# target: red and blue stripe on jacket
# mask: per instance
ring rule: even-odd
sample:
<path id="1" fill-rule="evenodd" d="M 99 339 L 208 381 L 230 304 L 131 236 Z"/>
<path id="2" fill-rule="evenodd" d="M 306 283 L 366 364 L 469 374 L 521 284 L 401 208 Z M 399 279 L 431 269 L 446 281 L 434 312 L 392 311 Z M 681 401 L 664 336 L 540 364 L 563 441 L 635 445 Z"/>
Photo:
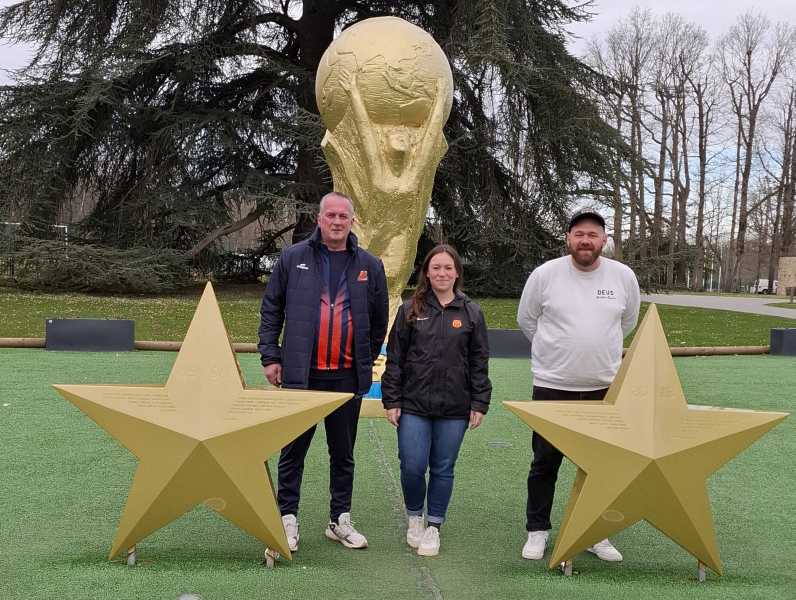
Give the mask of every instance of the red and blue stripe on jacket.
<path id="1" fill-rule="evenodd" d="M 311 368 L 326 371 L 342 369 L 349 369 L 354 367 L 353 334 L 353 328 L 349 289 L 346 275 L 348 270 L 344 269 L 337 286 L 337 294 L 333 301 L 330 297 L 330 268 L 328 251 L 323 247 L 321 253 L 323 272 L 323 282 L 317 319 L 316 336 L 313 346 Z"/>

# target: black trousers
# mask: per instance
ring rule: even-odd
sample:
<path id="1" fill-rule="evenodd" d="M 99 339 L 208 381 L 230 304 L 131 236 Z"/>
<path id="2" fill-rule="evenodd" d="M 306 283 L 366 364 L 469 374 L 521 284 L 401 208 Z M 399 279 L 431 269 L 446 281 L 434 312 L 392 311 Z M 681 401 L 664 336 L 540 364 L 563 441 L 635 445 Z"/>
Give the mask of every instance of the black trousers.
<path id="1" fill-rule="evenodd" d="M 526 528 L 528 532 L 535 531 L 546 531 L 552 528 L 550 518 L 558 473 L 563 457 L 562 453 L 534 430 L 532 440 L 533 458 L 527 482 L 528 497 L 526 511 Z M 534 386 L 532 400 L 599 400 L 604 398 L 609 388 L 584 392 L 574 392 Z"/>
<path id="2" fill-rule="evenodd" d="M 354 450 L 362 396 L 357 394 L 358 384 L 356 376 L 346 379 L 309 379 L 308 389 L 318 391 L 330 391 L 354 393 L 354 397 L 329 415 L 324 419 L 330 462 L 330 519 L 336 521 L 342 513 L 350 512 L 354 477 Z M 305 459 L 317 426 L 314 426 L 282 449 L 278 465 L 278 490 L 277 497 L 281 515 L 298 514 L 298 510 Z"/>

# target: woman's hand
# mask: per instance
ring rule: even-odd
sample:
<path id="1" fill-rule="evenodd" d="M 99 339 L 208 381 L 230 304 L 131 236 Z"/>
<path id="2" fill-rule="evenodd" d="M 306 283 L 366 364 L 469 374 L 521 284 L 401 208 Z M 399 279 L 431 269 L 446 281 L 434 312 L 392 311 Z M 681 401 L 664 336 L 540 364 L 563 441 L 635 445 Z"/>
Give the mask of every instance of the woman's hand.
<path id="1" fill-rule="evenodd" d="M 393 425 L 397 427 L 399 424 L 398 422 L 400 418 L 401 414 L 401 408 L 391 408 L 386 410 L 388 421 Z"/>
<path id="2" fill-rule="evenodd" d="M 474 429 L 480 425 L 483 419 L 484 414 L 474 410 L 470 410 L 470 430 Z M 388 412 L 388 419 L 389 417 L 389 410 Z"/>

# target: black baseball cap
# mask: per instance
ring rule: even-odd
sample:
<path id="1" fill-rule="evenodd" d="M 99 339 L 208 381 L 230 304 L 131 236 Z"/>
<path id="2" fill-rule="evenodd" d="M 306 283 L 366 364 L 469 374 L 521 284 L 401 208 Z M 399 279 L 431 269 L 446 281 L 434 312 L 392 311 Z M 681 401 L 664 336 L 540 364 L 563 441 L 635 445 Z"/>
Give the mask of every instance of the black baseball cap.
<path id="1" fill-rule="evenodd" d="M 582 208 L 574 213 L 570 219 L 568 232 L 569 230 L 570 232 L 574 225 L 584 219 L 590 219 L 595 221 L 601 225 L 605 229 L 606 224 L 604 218 L 597 212 L 589 208 Z"/>

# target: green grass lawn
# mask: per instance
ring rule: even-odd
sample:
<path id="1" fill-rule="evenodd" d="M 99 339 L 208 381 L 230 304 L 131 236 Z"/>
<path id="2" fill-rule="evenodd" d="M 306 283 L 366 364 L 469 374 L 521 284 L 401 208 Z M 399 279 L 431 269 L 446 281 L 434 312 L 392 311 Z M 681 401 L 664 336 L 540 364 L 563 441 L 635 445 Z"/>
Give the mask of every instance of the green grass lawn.
<path id="1" fill-rule="evenodd" d="M 328 513 L 328 461 L 321 427 L 308 457 L 300 512 L 301 540 L 294 562 L 280 561 L 274 570 L 261 567 L 261 544 L 204 506 L 195 509 L 138 544 L 139 567 L 126 568 L 122 557 L 110 563 L 107 558 L 137 463 L 133 456 L 50 387 L 54 383 L 164 383 L 177 354 L 149 352 L 99 354 L 0 349 L 0 540 L 0 599 L 171 599 L 182 593 L 201 593 L 206 600 L 257 598 L 378 598 L 382 600 L 421 598 L 466 599 L 503 598 L 649 600 L 690 598 L 743 600 L 793 598 L 796 573 L 790 566 L 796 555 L 796 513 L 794 509 L 796 421 L 788 419 L 707 480 L 725 576 L 710 573 L 707 584 L 693 582 L 697 561 L 645 522 L 633 526 L 612 538 L 626 559 L 620 564 L 603 563 L 588 553 L 575 558 L 580 575 L 567 579 L 541 562 L 525 561 L 519 556 L 524 540 L 525 482 L 531 455 L 531 430 L 499 403 L 503 400 L 529 399 L 531 382 L 527 360 L 492 359 L 493 407 L 480 428 L 466 435 L 456 472 L 456 483 L 438 557 L 422 559 L 405 545 L 395 429 L 383 419 L 361 420 L 356 450 L 357 474 L 352 514 L 357 527 L 369 538 L 370 548 L 353 552 L 323 537 Z M 795 359 L 764 356 L 674 359 L 686 396 L 691 403 L 789 412 L 796 382 Z M 552 520 L 557 528 L 574 475 L 574 466 L 564 461 Z M 249 385 L 266 384 L 256 355 L 238 355 Z M 489 446 L 496 441 L 510 443 L 508 447 Z"/>
<path id="2" fill-rule="evenodd" d="M 202 286 L 195 286 L 182 293 L 157 297 L 91 295 L 87 294 L 47 294 L 0 290 L 0 337 L 44 337 L 46 317 L 123 318 L 136 320 L 136 340 L 183 340 L 202 291 Z M 686 307 L 659 305 L 658 309 L 671 346 L 707 346 L 768 345 L 771 327 L 796 327 L 795 321 L 786 318 Z M 215 290 L 232 342 L 256 342 L 263 286 L 221 286 Z M 489 327 L 516 329 L 517 299 L 474 299 L 482 307 Z M 640 321 L 649 305 L 642 302 Z M 632 334 L 624 341 L 627 347 L 632 340 Z"/>
<path id="3" fill-rule="evenodd" d="M 715 291 L 698 291 L 676 288 L 662 288 L 659 293 L 663 293 L 681 295 L 706 296 L 716 296 Z M 721 292 L 718 296 L 725 297 L 748 298 L 759 298 L 761 295 L 748 292 L 734 293 L 736 292 Z"/>
<path id="4" fill-rule="evenodd" d="M 203 286 L 194 286 L 181 293 L 158 296 L 120 296 L 70 293 L 48 294 L 0 289 L 0 337 L 44 337 L 46 317 L 73 318 L 113 318 L 134 319 L 136 323 L 136 340 L 183 340 L 203 290 Z M 260 305 L 264 286 L 218 286 L 216 293 L 232 342 L 256 342 Z"/>
<path id="5" fill-rule="evenodd" d="M 768 306 L 779 308 L 783 308 L 796 309 L 796 301 L 792 303 L 790 302 L 781 302 L 768 304 Z"/>
<path id="6" fill-rule="evenodd" d="M 658 311 L 669 341 L 670 346 L 686 346 L 690 347 L 713 346 L 769 345 L 770 340 L 770 329 L 777 327 L 796 327 L 794 320 L 785 318 L 726 311 L 659 304 Z M 490 299 L 475 299 L 483 310 L 489 327 L 514 329 L 518 327 L 516 318 L 519 301 L 511 299 Z M 639 325 L 650 303 L 642 302 L 639 318 Z M 625 339 L 624 346 L 629 347 L 635 334 L 635 330 Z"/>

